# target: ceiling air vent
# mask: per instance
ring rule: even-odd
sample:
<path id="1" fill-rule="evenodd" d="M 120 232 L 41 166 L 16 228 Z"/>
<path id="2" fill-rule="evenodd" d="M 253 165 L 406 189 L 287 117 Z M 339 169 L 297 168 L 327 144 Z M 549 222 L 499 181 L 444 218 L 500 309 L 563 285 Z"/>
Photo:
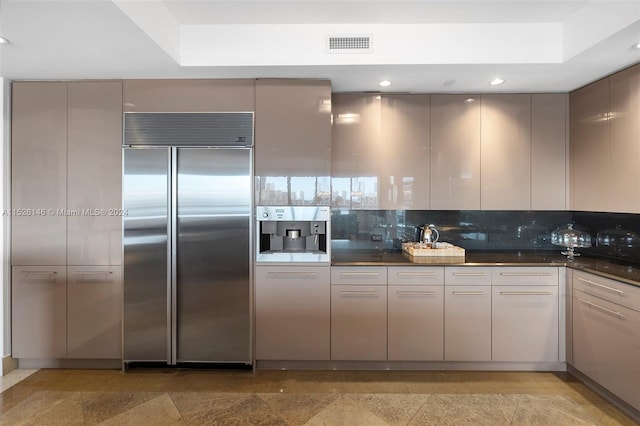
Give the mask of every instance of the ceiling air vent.
<path id="1" fill-rule="evenodd" d="M 372 38 L 369 36 L 327 36 L 327 53 L 372 53 Z"/>

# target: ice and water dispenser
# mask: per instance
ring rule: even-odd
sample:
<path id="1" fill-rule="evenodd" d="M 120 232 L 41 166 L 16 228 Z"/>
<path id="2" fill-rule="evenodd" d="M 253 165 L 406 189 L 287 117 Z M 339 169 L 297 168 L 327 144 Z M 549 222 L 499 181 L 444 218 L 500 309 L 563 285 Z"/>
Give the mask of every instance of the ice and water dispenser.
<path id="1" fill-rule="evenodd" d="M 257 262 L 330 262 L 330 208 L 326 206 L 258 206 L 256 211 L 257 225 L 257 243 L 256 258 Z"/>

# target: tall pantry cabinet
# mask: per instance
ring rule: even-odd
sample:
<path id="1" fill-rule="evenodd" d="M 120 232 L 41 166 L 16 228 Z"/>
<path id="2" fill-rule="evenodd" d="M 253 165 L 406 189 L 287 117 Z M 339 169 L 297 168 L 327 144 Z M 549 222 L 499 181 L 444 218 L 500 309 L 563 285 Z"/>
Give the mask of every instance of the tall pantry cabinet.
<path id="1" fill-rule="evenodd" d="M 14 82 L 12 89 L 12 201 L 11 205 L 12 283 L 12 357 L 17 358 L 49 359 L 54 358 L 120 359 L 121 236 L 121 187 L 122 85 L 119 81 L 84 82 Z"/>

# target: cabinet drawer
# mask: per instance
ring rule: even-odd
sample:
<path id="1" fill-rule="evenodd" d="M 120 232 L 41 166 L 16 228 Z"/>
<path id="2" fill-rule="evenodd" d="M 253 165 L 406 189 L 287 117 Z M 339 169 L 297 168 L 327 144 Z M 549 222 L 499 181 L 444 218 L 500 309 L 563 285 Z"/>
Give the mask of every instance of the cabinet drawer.
<path id="1" fill-rule="evenodd" d="M 491 267 L 445 267 L 445 285 L 491 285 Z"/>
<path id="2" fill-rule="evenodd" d="M 640 312 L 640 288 L 625 283 L 591 274 L 580 271 L 573 271 L 573 289 L 582 291 L 635 310 Z"/>
<path id="3" fill-rule="evenodd" d="M 558 286 L 558 268 L 554 267 L 496 267 L 492 269 L 492 285 L 549 285 Z"/>
<path id="4" fill-rule="evenodd" d="M 388 267 L 388 285 L 444 285 L 444 267 Z"/>
<path id="5" fill-rule="evenodd" d="M 343 284 L 352 285 L 387 285 L 387 267 L 331 267 L 331 285 L 338 285 Z"/>

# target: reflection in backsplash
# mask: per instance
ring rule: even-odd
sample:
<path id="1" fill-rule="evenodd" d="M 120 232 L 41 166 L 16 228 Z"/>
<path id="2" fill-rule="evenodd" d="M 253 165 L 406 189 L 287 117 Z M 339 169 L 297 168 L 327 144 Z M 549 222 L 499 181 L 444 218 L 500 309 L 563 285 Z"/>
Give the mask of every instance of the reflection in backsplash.
<path id="1" fill-rule="evenodd" d="M 616 259 L 635 262 L 640 262 L 640 215 L 636 214 L 610 213 L 580 212 L 573 212 L 573 220 L 577 223 L 582 225 L 582 229 L 591 235 L 594 247 L 588 249 L 589 255 Z"/>
<path id="2" fill-rule="evenodd" d="M 575 223 L 577 227 L 589 233 L 594 241 L 594 247 L 575 250 L 587 256 L 599 256 L 640 263 L 640 215 L 604 213 L 592 213 L 560 211 L 451 211 L 389 210 L 366 210 L 332 209 L 332 249 L 367 249 L 380 250 L 399 249 L 403 241 L 416 241 L 418 237 L 418 227 L 427 224 L 434 224 L 440 233 L 440 240 L 471 250 L 563 250 L 551 244 L 551 232 L 558 228 L 565 228 L 568 223 Z"/>

